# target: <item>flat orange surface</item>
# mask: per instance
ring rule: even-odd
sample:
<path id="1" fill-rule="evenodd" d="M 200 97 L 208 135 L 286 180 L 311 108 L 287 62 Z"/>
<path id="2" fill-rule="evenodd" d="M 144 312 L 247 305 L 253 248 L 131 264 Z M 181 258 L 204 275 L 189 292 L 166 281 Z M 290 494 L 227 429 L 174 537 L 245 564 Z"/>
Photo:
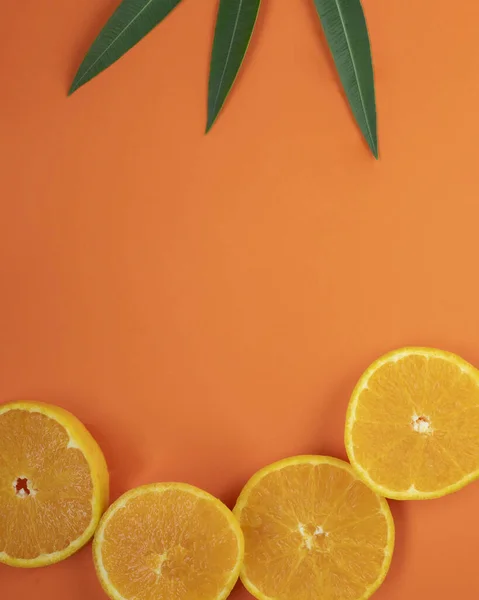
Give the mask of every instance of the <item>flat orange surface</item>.
<path id="1" fill-rule="evenodd" d="M 118 0 L 3 2 L 0 23 L 0 333 L 0 400 L 31 399 L 59 403 L 82 419 L 101 443 L 111 468 L 112 498 L 140 483 L 178 479 L 203 487 L 232 505 L 245 480 L 263 464 L 297 453 L 327 453 L 344 458 L 343 425 L 349 395 L 362 370 L 381 353 L 406 344 L 432 345 L 457 352 L 479 366 L 478 185 L 479 96 L 478 3 L 440 0 L 365 0 L 376 69 L 381 161 L 372 160 L 343 100 L 310 0 L 264 1 L 250 53 L 235 91 L 210 135 L 204 137 L 208 64 L 217 0 L 185 0 L 168 19 L 120 62 L 67 99 L 66 92 L 83 55 Z M 478 598 L 479 483 L 468 488 L 443 500 L 392 505 L 397 524 L 397 548 L 390 575 L 376 600 Z M 89 547 L 61 565 L 26 573 L 0 566 L 1 597 L 7 600 L 100 600 L 104 597 L 93 570 Z M 239 587 L 236 600 L 248 598 Z"/>

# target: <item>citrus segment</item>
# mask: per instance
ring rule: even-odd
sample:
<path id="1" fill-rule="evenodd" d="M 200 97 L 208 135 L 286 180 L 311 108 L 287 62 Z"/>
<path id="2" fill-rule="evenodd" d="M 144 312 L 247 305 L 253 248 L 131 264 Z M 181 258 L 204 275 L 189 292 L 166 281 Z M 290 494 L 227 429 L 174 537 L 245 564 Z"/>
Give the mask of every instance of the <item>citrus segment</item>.
<path id="1" fill-rule="evenodd" d="M 85 427 L 74 416 L 58 407 L 36 403 L 17 402 L 0 406 L 0 514 L 5 516 L 0 521 L 0 561 L 13 566 L 36 567 L 54 563 L 69 556 L 88 542 L 95 530 L 108 499 L 108 474 L 106 464 L 100 449 Z"/>
<path id="2" fill-rule="evenodd" d="M 239 526 L 231 511 L 217 499 L 202 490 L 186 484 L 169 483 L 148 485 L 130 491 L 115 502 L 105 514 L 95 535 L 94 548 L 94 559 L 100 581 L 107 594 L 114 600 L 150 600 L 158 598 L 167 598 L 195 600 L 223 600 L 230 592 L 238 578 L 243 556 L 243 536 Z"/>
<path id="3" fill-rule="evenodd" d="M 245 556 L 241 578 L 246 588 L 259 600 L 315 600 L 319 597 L 325 600 L 356 600 L 368 598 L 379 586 L 387 573 L 391 559 L 394 541 L 394 525 L 387 502 L 379 497 L 358 479 L 348 463 L 333 458 L 318 456 L 301 456 L 284 460 L 264 468 L 251 478 L 241 493 L 234 510 L 245 535 Z"/>
<path id="4" fill-rule="evenodd" d="M 422 499 L 442 496 L 458 489 L 479 476 L 479 374 L 473 366 L 454 354 L 427 348 L 405 348 L 388 354 L 373 363 L 362 376 L 352 395 L 346 420 L 345 442 L 349 458 L 358 475 L 379 494 L 396 499 Z"/>

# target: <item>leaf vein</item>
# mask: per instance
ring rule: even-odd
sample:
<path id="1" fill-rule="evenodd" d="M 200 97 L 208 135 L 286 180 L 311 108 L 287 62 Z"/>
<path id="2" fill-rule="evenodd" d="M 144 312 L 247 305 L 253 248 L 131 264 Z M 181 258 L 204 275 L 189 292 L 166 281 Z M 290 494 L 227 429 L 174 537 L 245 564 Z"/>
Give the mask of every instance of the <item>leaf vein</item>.
<path id="1" fill-rule="evenodd" d="M 87 75 L 91 70 L 116 42 L 141 15 L 148 7 L 155 0 L 148 0 L 145 5 L 117 35 L 110 43 L 98 56 L 93 62 L 77 80 L 77 89 L 82 84 L 80 83 Z"/>
<path id="2" fill-rule="evenodd" d="M 240 0 L 238 5 L 238 9 L 232 35 L 227 54 L 223 70 L 218 87 L 213 107 L 216 113 L 218 99 L 221 91 L 221 89 L 226 72 L 230 57 L 239 22 L 239 19 L 244 0 Z"/>
<path id="3" fill-rule="evenodd" d="M 350 41 L 346 25 L 340 4 L 340 0 L 335 0 L 341 22 L 345 35 L 348 50 L 351 60 L 354 72 L 355 77 L 357 82 L 359 95 L 361 104 L 365 119 L 366 125 L 370 139 L 370 140 L 375 148 L 376 145 L 370 126 L 363 95 L 360 80 L 358 74 L 356 63 L 352 50 Z"/>

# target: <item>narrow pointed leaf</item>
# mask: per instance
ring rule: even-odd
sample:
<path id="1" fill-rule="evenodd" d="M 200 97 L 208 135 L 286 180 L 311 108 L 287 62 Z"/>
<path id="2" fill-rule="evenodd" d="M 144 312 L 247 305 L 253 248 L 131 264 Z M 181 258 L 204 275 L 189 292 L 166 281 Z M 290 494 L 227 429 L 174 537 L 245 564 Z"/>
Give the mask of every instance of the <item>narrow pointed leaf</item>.
<path id="1" fill-rule="evenodd" d="M 368 32 L 365 18 L 360 0 L 314 0 L 328 44 L 334 59 L 338 73 L 354 116 L 374 156 L 378 159 L 378 151 L 377 128 L 374 77 Z"/>
<path id="2" fill-rule="evenodd" d="M 90 48 L 77 72 L 69 92 L 69 95 L 104 70 L 117 60 L 146 35 L 159 23 L 178 5 L 181 0 L 123 0 L 106 24 Z"/>
<path id="3" fill-rule="evenodd" d="M 208 111 L 206 132 L 210 129 L 217 117 L 233 85 L 246 53 L 254 28 L 260 5 L 260 0 L 220 0 L 216 24 L 210 67 L 210 72 L 208 94 Z"/>

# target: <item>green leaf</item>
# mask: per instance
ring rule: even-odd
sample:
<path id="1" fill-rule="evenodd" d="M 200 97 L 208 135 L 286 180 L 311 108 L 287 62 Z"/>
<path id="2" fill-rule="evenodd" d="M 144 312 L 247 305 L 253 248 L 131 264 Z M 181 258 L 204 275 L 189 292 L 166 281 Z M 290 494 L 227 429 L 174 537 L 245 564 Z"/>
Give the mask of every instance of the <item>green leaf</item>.
<path id="1" fill-rule="evenodd" d="M 355 119 L 374 156 L 378 158 L 377 124 L 374 82 L 374 77 L 368 32 L 366 22 L 360 0 L 314 0 L 328 44 L 333 56 L 339 76 Z"/>
<path id="2" fill-rule="evenodd" d="M 208 95 L 208 110 L 206 131 L 208 132 L 214 123 L 233 85 L 246 53 L 256 21 L 261 0 L 220 0 L 211 59 Z"/>
<path id="3" fill-rule="evenodd" d="M 77 72 L 69 92 L 71 94 L 84 84 L 107 68 L 136 44 L 170 13 L 178 5 L 181 0 L 123 0 L 106 24 L 90 48 Z"/>

